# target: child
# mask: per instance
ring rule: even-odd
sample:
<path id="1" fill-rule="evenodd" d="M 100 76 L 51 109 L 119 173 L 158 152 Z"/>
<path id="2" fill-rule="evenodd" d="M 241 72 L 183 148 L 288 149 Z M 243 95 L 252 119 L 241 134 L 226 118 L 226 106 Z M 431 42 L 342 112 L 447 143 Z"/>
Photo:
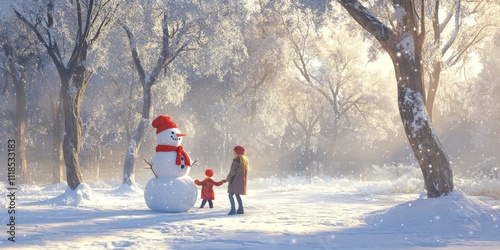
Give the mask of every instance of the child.
<path id="1" fill-rule="evenodd" d="M 200 208 L 204 207 L 207 201 L 208 201 L 210 209 L 211 208 L 213 208 L 213 204 L 212 200 L 216 199 L 215 198 L 214 195 L 213 186 L 220 186 L 225 182 L 224 180 L 217 182 L 216 182 L 211 178 L 214 174 L 213 170 L 211 169 L 206 169 L 205 174 L 206 178 L 202 181 L 197 180 L 197 179 L 194 181 L 196 185 L 201 186 L 202 186 L 201 195 L 201 199 L 203 199 Z"/>

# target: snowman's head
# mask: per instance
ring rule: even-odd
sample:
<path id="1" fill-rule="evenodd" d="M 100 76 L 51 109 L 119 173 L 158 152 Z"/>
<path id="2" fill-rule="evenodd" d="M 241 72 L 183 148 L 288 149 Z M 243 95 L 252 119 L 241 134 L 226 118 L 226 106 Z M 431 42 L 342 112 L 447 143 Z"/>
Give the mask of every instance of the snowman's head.
<path id="1" fill-rule="evenodd" d="M 181 144 L 182 138 L 182 137 L 186 135 L 186 134 L 181 133 L 181 131 L 177 128 L 170 128 L 172 129 L 167 129 L 157 134 L 157 141 L 158 145 L 160 145 L 179 146 Z"/>
<path id="2" fill-rule="evenodd" d="M 181 143 L 182 138 L 186 134 L 181 133 L 176 124 L 171 120 L 169 116 L 160 115 L 152 122 L 152 126 L 157 129 L 156 131 L 157 137 L 157 141 L 158 145 L 179 146 Z"/>

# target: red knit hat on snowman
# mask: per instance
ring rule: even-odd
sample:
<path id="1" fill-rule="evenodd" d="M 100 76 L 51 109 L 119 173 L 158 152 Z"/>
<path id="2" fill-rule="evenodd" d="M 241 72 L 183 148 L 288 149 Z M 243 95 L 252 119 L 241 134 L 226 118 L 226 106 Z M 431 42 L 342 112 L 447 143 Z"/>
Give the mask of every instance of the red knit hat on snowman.
<path id="1" fill-rule="evenodd" d="M 157 134 L 165 130 L 172 128 L 177 128 L 177 127 L 176 123 L 173 122 L 169 116 L 161 115 L 154 120 L 153 119 L 152 126 L 158 130 L 156 130 L 156 134 Z"/>

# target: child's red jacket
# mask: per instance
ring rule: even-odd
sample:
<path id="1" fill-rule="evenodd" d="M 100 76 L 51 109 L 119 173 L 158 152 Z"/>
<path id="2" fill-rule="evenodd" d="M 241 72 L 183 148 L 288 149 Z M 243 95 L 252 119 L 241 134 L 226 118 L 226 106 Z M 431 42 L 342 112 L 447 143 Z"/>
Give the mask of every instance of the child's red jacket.
<path id="1" fill-rule="evenodd" d="M 194 181 L 196 185 L 201 186 L 202 186 L 201 195 L 201 199 L 212 200 L 216 199 L 215 198 L 214 196 L 213 186 L 219 186 L 223 185 L 224 182 L 222 181 L 217 182 L 213 181 L 209 176 L 202 181 L 196 180 Z"/>

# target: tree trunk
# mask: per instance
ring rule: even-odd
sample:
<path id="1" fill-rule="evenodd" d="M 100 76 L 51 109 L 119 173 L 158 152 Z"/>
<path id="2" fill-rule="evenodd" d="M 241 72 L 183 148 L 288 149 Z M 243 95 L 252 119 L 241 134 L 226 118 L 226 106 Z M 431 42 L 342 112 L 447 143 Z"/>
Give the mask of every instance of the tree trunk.
<path id="1" fill-rule="evenodd" d="M 99 36 L 106 26 L 110 24 L 111 19 L 118 8 L 119 3 L 111 6 L 110 2 L 102 3 L 91 1 L 72 1 L 76 9 L 75 15 L 76 19 L 72 19 L 78 26 L 76 30 L 68 33 L 75 34 L 73 50 L 70 54 L 64 49 L 60 49 L 56 38 L 61 38 L 53 33 L 48 31 L 54 31 L 54 24 L 59 23 L 56 19 L 60 16 L 54 16 L 55 10 L 54 0 L 49 0 L 46 4 L 46 19 L 39 13 L 30 13 L 35 16 L 29 18 L 29 20 L 14 8 L 17 17 L 31 29 L 41 43 L 46 49 L 48 54 L 53 61 L 61 79 L 61 94 L 62 110 L 64 114 L 64 127 L 65 131 L 63 141 L 63 148 L 64 160 L 66 164 L 68 186 L 74 191 L 82 181 L 78 156 L 80 148 L 81 139 L 82 123 L 80 113 L 82 99 L 89 79 L 85 65 L 87 62 L 87 55 L 90 45 L 97 40 Z M 63 44 L 72 39 L 62 38 Z M 61 51 L 66 52 L 61 56 Z M 71 56 L 65 59 L 65 55 Z M 54 150 L 59 146 L 55 145 Z M 63 38 L 65 34 L 61 34 Z M 53 143 L 57 143 L 56 139 Z"/>
<path id="2" fill-rule="evenodd" d="M 14 82 L 16 91 L 16 106 L 17 114 L 16 129 L 17 145 L 19 161 L 21 177 L 21 183 L 28 183 L 30 180 L 27 173 L 26 147 L 25 129 L 27 117 L 26 115 L 27 105 L 25 88 L 25 84 L 23 80 Z"/>
<path id="3" fill-rule="evenodd" d="M 52 157 L 52 183 L 55 184 L 63 182 L 63 153 L 62 149 L 63 133 L 63 125 L 64 117 L 63 119 L 62 100 L 61 94 L 60 92 L 55 103 L 51 100 L 51 109 L 53 126 L 52 145 L 52 149 L 51 153 Z"/>
<path id="4" fill-rule="evenodd" d="M 162 40 L 162 48 L 155 67 L 151 73 L 152 74 L 147 75 L 140 58 L 135 37 L 131 29 L 124 25 L 123 27 L 128 37 L 133 61 L 143 88 L 143 105 L 142 118 L 128 146 L 124 163 L 123 184 L 131 185 L 134 181 L 134 158 L 138 153 L 144 134 L 145 129 L 149 122 L 151 109 L 151 89 L 160 75 L 161 71 L 167 67 L 187 46 L 190 43 L 185 43 L 181 45 L 175 50 L 171 52 L 170 45 L 170 37 L 168 25 L 168 16 L 165 12 L 163 15 L 162 28 L 163 33 Z"/>
<path id="5" fill-rule="evenodd" d="M 329 149 L 327 162 L 325 164 L 326 169 L 325 170 L 329 172 L 331 176 L 335 176 L 335 167 L 336 151 L 339 135 L 339 122 L 338 118 L 334 118 L 333 130 L 333 134 L 331 140 L 330 147 Z"/>
<path id="6" fill-rule="evenodd" d="M 3 46 L 12 78 L 15 90 L 16 104 L 16 111 L 17 111 L 12 123 L 16 132 L 16 147 L 18 151 L 17 155 L 20 163 L 16 164 L 20 171 L 16 171 L 20 175 L 19 183 L 27 183 L 28 181 L 27 170 L 25 129 L 27 117 L 26 113 L 27 111 L 27 102 L 24 75 L 24 69 L 19 69 L 15 61 L 19 59 L 16 54 L 15 50 L 10 43 L 5 43 Z"/>
<path id="7" fill-rule="evenodd" d="M 430 119 L 432 122 L 433 112 L 433 108 L 435 100 L 437 94 L 437 90 L 439 85 L 441 70 L 441 62 L 436 62 L 433 66 L 433 70 L 430 75 L 429 84 L 429 88 L 427 96 L 426 104 L 426 108 Z"/>
<path id="8" fill-rule="evenodd" d="M 358 23 L 375 37 L 390 56 L 394 65 L 398 89 L 398 105 L 405 132 L 414 154 L 420 166 L 423 175 L 428 197 L 433 198 L 447 194 L 453 191 L 453 176 L 448 157 L 439 140 L 426 111 L 425 100 L 425 89 L 423 83 L 423 68 L 421 64 L 423 42 L 425 35 L 425 24 L 422 20 L 419 27 L 419 21 L 416 15 L 417 11 L 413 2 L 405 0 L 393 1 L 394 9 L 402 16 L 393 30 L 379 20 L 357 0 L 339 0 L 342 5 Z M 421 11 L 424 12 L 424 6 L 421 6 Z"/>
<path id="9" fill-rule="evenodd" d="M 134 176 L 135 168 L 135 158 L 137 155 L 141 145 L 145 130 L 149 123 L 151 108 L 151 87 L 147 83 L 143 83 L 143 104 L 142 119 L 139 123 L 128 145 L 128 146 L 124 163 L 123 178 L 123 184 L 132 185 L 135 181 L 135 174 Z"/>
<path id="10" fill-rule="evenodd" d="M 249 124 L 254 124 L 255 119 L 257 114 L 257 100 L 255 91 L 251 101 L 251 108 L 250 119 Z"/>
<path id="11" fill-rule="evenodd" d="M 87 85 L 87 71 L 85 66 L 79 65 L 76 68 L 71 80 L 72 84 L 70 85 L 70 81 L 62 82 L 62 91 L 65 122 L 65 133 L 63 141 L 63 150 L 66 167 L 66 171 L 68 186 L 74 191 L 82 182 L 81 168 L 79 162 L 79 156 L 82 132 L 82 122 L 80 112 L 81 104 Z M 86 58 L 86 49 L 82 52 L 81 57 L 83 62 Z"/>
<path id="12" fill-rule="evenodd" d="M 439 140 L 425 109 L 425 105 L 422 88 L 422 75 L 415 69 L 420 67 L 419 59 L 415 59 L 416 63 L 407 58 L 399 57 L 402 59 L 393 61 L 396 69 L 396 79 L 407 79 L 398 81 L 398 105 L 405 132 L 414 154 L 420 166 L 429 198 L 435 198 L 453 191 L 453 175 L 447 155 Z"/>
<path id="13" fill-rule="evenodd" d="M 67 96 L 64 98 L 66 103 L 65 112 L 65 135 L 63 141 L 63 150 L 65 163 L 66 167 L 66 171 L 68 186 L 74 191 L 82 181 L 81 170 L 78 159 L 79 155 L 80 142 L 81 134 L 81 121 L 77 115 L 79 111 L 79 107 L 75 105 L 74 101 L 74 97 Z"/>

